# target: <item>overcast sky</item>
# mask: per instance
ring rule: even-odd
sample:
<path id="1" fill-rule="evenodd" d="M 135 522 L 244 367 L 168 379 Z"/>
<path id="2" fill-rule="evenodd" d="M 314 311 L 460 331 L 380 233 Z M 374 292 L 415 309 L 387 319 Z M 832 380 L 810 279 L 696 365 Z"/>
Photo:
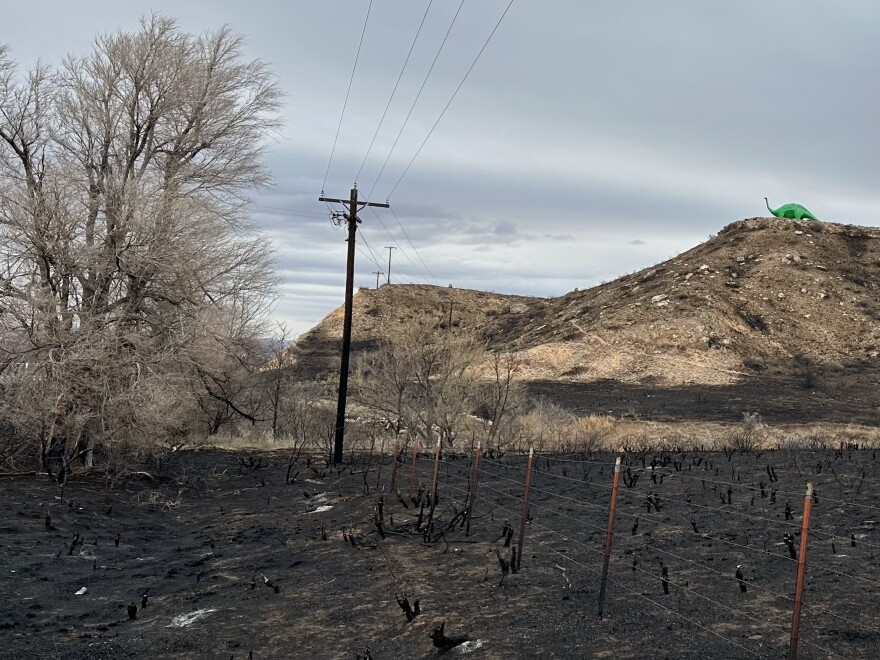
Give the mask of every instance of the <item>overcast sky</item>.
<path id="1" fill-rule="evenodd" d="M 508 4 L 508 0 L 466 0 L 380 180 L 377 176 L 460 4 L 459 0 L 434 0 L 375 143 L 357 182 L 362 197 L 391 202 L 397 217 L 382 209 L 362 213 L 355 285 L 375 287 L 377 263 L 387 271 L 388 246 L 393 245 L 391 282 L 422 282 L 529 295 L 553 296 L 615 278 L 688 249 L 732 221 L 766 214 L 763 196 L 774 206 L 798 201 L 824 220 L 876 226 L 880 223 L 880 8 L 878 0 L 664 1 L 516 0 L 402 183 L 390 194 Z M 56 63 L 67 53 L 86 53 L 95 34 L 116 29 L 135 30 L 139 16 L 154 10 L 175 17 L 185 31 L 202 32 L 227 23 L 247 37 L 247 55 L 270 62 L 286 95 L 284 135 L 268 145 L 267 158 L 275 180 L 272 188 L 254 195 L 254 223 L 275 239 L 284 291 L 275 315 L 298 333 L 309 328 L 344 301 L 345 232 L 331 228 L 326 206 L 318 202 L 370 0 L 269 2 L 265 0 L 45 1 L 39 3 L 3 2 L 3 41 L 21 64 Z M 324 190 L 329 197 L 348 197 L 429 0 L 374 0 L 336 149 Z"/>

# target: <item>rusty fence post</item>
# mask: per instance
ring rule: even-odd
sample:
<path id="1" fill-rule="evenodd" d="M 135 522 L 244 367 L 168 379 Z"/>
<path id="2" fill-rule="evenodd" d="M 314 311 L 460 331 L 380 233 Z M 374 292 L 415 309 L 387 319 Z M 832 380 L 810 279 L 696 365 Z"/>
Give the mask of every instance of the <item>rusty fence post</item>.
<path id="1" fill-rule="evenodd" d="M 532 472 L 533 458 L 533 448 L 530 448 L 526 472 L 525 483 L 523 495 L 520 527 L 518 539 L 518 544 L 516 561 L 517 569 L 521 566 L 523 547 L 525 532 L 525 528 L 528 516 L 528 499 Z"/>
<path id="2" fill-rule="evenodd" d="M 400 451 L 399 444 L 399 440 L 395 440 L 394 451 L 392 466 L 391 487 L 390 489 L 392 493 L 395 492 L 396 484 L 396 479 L 399 459 Z"/>
<path id="3" fill-rule="evenodd" d="M 803 587 L 805 572 L 806 556 L 808 544 L 809 525 L 812 502 L 813 484 L 809 481 L 806 487 L 801 534 L 795 594 L 795 599 L 793 611 L 790 646 L 788 660 L 797 660 L 797 650 L 802 603 Z"/>
<path id="4" fill-rule="evenodd" d="M 378 460 L 377 470 L 376 487 L 378 489 L 380 484 L 381 474 L 384 457 L 384 452 L 385 436 L 383 435 L 381 439 L 380 446 L 380 450 Z"/>
<path id="5" fill-rule="evenodd" d="M 414 439 L 412 447 L 411 458 L 411 468 L 409 484 L 409 497 L 412 498 L 413 493 L 418 447 L 419 444 L 418 439 Z"/>
<path id="6" fill-rule="evenodd" d="M 603 619 L 604 608 L 607 586 L 607 580 L 612 542 L 617 496 L 620 473 L 621 457 L 618 456 L 615 463 L 610 503 L 608 523 L 606 535 L 602 573 L 599 600 L 598 615 L 599 619 Z"/>
<path id="7" fill-rule="evenodd" d="M 471 473 L 471 477 L 467 505 L 465 533 L 469 537 L 472 512 L 477 492 L 478 478 L 478 470 L 481 453 L 481 442 L 478 442 L 475 453 Z"/>
<path id="8" fill-rule="evenodd" d="M 438 497 L 438 481 L 440 458 L 442 449 L 441 446 L 442 438 L 438 436 L 435 452 L 433 478 L 431 491 L 432 503 L 432 508 L 437 505 Z"/>

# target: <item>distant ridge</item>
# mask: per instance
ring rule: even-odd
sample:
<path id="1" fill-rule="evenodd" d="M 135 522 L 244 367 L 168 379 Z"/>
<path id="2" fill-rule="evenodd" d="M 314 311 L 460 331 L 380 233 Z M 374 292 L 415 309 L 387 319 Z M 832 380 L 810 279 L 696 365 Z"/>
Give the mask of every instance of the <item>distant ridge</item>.
<path id="1" fill-rule="evenodd" d="M 669 260 L 605 284 L 547 299 L 423 285 L 390 285 L 358 291 L 354 301 L 353 350 L 357 352 L 380 346 L 389 327 L 414 317 L 431 316 L 441 328 L 448 324 L 451 303 L 453 325 L 474 329 L 492 348 L 516 351 L 523 363 L 523 377 L 553 392 L 552 382 L 567 386 L 602 382 L 655 387 L 731 386 L 757 379 L 791 381 L 801 378 L 807 390 L 812 370 L 849 392 L 880 385 L 880 229 L 838 224 L 768 218 L 753 218 L 731 223 L 705 242 Z M 343 313 L 340 307 L 296 341 L 296 372 L 302 378 L 333 378 L 337 367 Z M 866 389 L 866 414 L 871 420 L 880 413 L 880 396 L 873 403 Z"/>

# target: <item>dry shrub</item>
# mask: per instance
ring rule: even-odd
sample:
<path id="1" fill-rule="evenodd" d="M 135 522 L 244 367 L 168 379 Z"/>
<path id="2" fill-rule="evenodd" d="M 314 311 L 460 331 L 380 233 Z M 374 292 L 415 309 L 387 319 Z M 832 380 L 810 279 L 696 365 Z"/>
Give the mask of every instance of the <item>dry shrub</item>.
<path id="1" fill-rule="evenodd" d="M 209 447 L 227 450 L 240 450 L 251 449 L 266 450 L 285 449 L 294 447 L 295 437 L 289 434 L 285 434 L 274 437 L 270 428 L 248 426 L 226 428 L 214 434 L 190 435 L 189 444 L 194 447 Z"/>
<path id="2" fill-rule="evenodd" d="M 614 431 L 615 423 L 613 419 L 605 415 L 592 414 L 586 417 L 576 417 L 571 424 L 573 437 L 570 451 L 579 452 L 592 452 L 601 450 L 605 448 L 608 440 Z"/>
<path id="3" fill-rule="evenodd" d="M 815 451 L 826 450 L 835 446 L 834 436 L 825 435 L 821 430 L 809 430 L 802 433 L 787 434 L 777 442 L 777 450 L 813 450 Z"/>
<path id="4" fill-rule="evenodd" d="M 856 445 L 864 449 L 874 449 L 880 447 L 880 429 L 873 427 L 868 427 L 851 424 L 836 430 L 834 437 L 834 446 L 831 448 L 842 449 L 848 446 Z"/>
<path id="5" fill-rule="evenodd" d="M 529 410 L 512 419 L 503 438 L 497 438 L 498 448 L 510 451 L 523 451 L 531 447 L 538 452 L 547 451 L 569 453 L 586 453 L 603 449 L 614 431 L 615 422 L 612 418 L 602 415 L 576 416 L 556 404 L 542 399 L 533 403 Z"/>
<path id="6" fill-rule="evenodd" d="M 620 442 L 620 450 L 626 453 L 643 453 L 655 450 L 658 445 L 656 440 L 643 433 L 636 433 L 625 436 Z"/>
<path id="7" fill-rule="evenodd" d="M 672 434 L 674 435 L 664 437 L 661 441 L 662 449 L 673 453 L 684 453 L 696 451 L 701 451 L 705 449 L 705 444 L 704 440 L 700 438 L 696 438 L 681 434 Z"/>
<path id="8" fill-rule="evenodd" d="M 821 426 L 809 427 L 799 431 L 786 434 L 776 442 L 777 449 L 792 449 L 821 451 L 825 450 L 874 449 L 880 447 L 880 429 L 849 424 L 843 427 L 827 427 Z"/>
<path id="9" fill-rule="evenodd" d="M 744 411 L 742 424 L 737 428 L 733 430 L 723 442 L 721 449 L 731 451 L 738 451 L 741 453 L 746 453 L 757 450 L 763 447 L 768 435 L 766 426 L 765 426 L 759 413 L 755 412 L 751 413 Z"/>

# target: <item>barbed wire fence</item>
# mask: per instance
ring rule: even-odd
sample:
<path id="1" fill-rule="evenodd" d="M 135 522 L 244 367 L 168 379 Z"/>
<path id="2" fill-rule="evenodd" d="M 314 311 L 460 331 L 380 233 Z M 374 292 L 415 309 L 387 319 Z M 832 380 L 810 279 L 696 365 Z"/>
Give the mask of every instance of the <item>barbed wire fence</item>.
<path id="1" fill-rule="evenodd" d="M 733 464 L 732 455 L 710 452 L 616 454 L 595 452 L 581 458 L 551 453 L 486 457 L 478 444 L 470 453 L 443 452 L 439 440 L 435 448 L 423 448 L 416 442 L 395 445 L 383 470 L 384 446 L 378 457 L 376 484 L 401 499 L 428 506 L 429 515 L 419 514 L 419 528 L 424 527 L 426 543 L 441 521 L 434 509 L 446 501 L 453 522 L 469 536 L 475 512 L 504 514 L 505 547 L 511 547 L 510 570 L 525 571 L 549 559 L 587 580 L 603 581 L 614 600 L 605 610 L 611 616 L 624 605 L 673 616 L 698 633 L 716 638 L 748 656 L 767 657 L 768 647 L 788 648 L 788 658 L 797 658 L 799 647 L 825 658 L 850 657 L 852 640 L 835 650 L 836 635 L 880 637 L 871 603 L 880 602 L 880 583 L 875 560 L 880 543 L 868 539 L 877 522 L 873 517 L 878 507 L 860 487 L 866 476 L 844 482 L 827 457 L 808 467 L 802 460 L 782 464 L 779 453 L 739 453 L 752 464 Z M 809 585 L 804 597 L 805 577 L 827 575 L 831 594 Z M 811 507 L 823 507 L 821 520 L 810 519 Z M 803 491 L 790 485 L 804 477 Z M 597 601 L 596 616 L 601 619 L 603 604 Z M 487 524 L 483 514 L 474 527 Z M 791 591 L 779 586 L 780 581 L 791 584 Z"/>

